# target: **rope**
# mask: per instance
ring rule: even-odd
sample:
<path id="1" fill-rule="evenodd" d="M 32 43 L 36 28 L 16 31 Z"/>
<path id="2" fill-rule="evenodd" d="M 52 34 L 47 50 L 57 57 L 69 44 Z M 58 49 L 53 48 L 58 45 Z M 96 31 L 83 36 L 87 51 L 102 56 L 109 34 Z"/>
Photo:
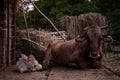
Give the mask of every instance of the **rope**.
<path id="1" fill-rule="evenodd" d="M 42 13 L 39 9 L 34 3 L 35 2 L 33 2 L 30 0 L 29 0 L 38 11 L 44 18 L 45 16 L 45 20 L 46 18 L 54 28 L 58 33 L 64 41 L 65 41 L 65 40 L 62 35 L 61 35 L 59 31 L 54 24 L 46 15 Z"/>
<path id="2" fill-rule="evenodd" d="M 106 66 L 103 64 L 101 65 L 106 69 L 119 77 L 120 77 L 120 74 L 114 71 L 110 68 Z"/>

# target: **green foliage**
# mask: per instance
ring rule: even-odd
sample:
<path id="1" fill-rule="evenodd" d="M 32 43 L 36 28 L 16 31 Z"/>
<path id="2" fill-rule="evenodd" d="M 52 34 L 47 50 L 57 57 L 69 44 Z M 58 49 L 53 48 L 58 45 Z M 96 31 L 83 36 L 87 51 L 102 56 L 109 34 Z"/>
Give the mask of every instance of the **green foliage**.
<path id="1" fill-rule="evenodd" d="M 22 13 L 20 12 L 18 12 L 17 16 L 16 20 L 17 18 L 16 23 L 17 28 L 22 29 L 26 28 L 24 26 L 25 22 L 24 24 L 24 18 Z"/>
<path id="2" fill-rule="evenodd" d="M 110 21 L 111 25 L 110 31 L 111 35 L 115 38 L 113 39 L 120 41 L 120 11 L 114 11 L 114 12 L 107 14 L 108 20 Z"/>
<path id="3" fill-rule="evenodd" d="M 110 13 L 115 11 L 119 9 L 120 9 L 120 4 L 119 6 L 120 0 L 97 0 L 96 3 L 97 7 L 99 7 L 99 11 L 104 14 Z"/>
<path id="4" fill-rule="evenodd" d="M 97 0 L 96 2 L 96 6 L 99 7 L 99 12 L 103 14 L 107 17 L 109 22 L 110 22 L 110 33 L 114 38 L 115 40 L 119 40 L 120 42 L 120 35 L 119 37 L 120 33 L 120 3 L 119 5 L 120 1 L 120 0 Z"/>
<path id="5" fill-rule="evenodd" d="M 110 29 L 111 35 L 113 35 L 115 39 L 120 40 L 119 36 L 120 34 L 120 27 L 119 29 L 120 23 L 120 4 L 119 6 L 120 1 L 118 0 L 91 0 L 91 2 L 89 2 L 86 0 L 40 0 L 36 2 L 35 3 L 40 10 L 49 18 L 50 18 L 57 27 L 60 30 L 64 30 L 65 28 L 61 25 L 60 20 L 62 17 L 66 15 L 75 16 L 85 13 L 92 12 L 97 12 L 101 13 L 106 16 L 111 24 L 111 28 Z M 39 28 L 42 28 L 47 29 L 53 31 L 54 29 L 51 25 L 44 17 L 40 15 L 36 9 L 33 11 L 29 11 L 31 12 L 27 13 L 27 19 L 29 28 L 30 27 L 37 28 L 35 29 Z M 25 28 L 23 15 L 21 14 L 23 13 L 19 12 L 17 18 L 17 26 L 21 29 Z"/>

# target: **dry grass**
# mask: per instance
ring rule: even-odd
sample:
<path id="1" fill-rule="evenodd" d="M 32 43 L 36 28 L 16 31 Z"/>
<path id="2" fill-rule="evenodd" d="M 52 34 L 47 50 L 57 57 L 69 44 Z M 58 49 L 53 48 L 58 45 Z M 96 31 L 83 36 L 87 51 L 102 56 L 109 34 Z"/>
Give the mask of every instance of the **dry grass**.
<path id="1" fill-rule="evenodd" d="M 62 25 L 66 27 L 68 35 L 72 38 L 74 38 L 78 35 L 81 35 L 84 27 L 93 26 L 101 26 L 99 27 L 107 25 L 108 22 L 107 21 L 105 17 L 99 13 L 88 13 L 86 14 L 82 14 L 78 16 L 64 16 L 61 20 Z M 106 32 L 105 30 L 104 32 Z"/>
<path id="2" fill-rule="evenodd" d="M 26 30 L 21 30 L 17 31 L 17 53 L 19 58 L 20 53 L 23 53 L 27 55 L 32 54 L 36 57 L 39 62 L 42 62 L 43 58 L 44 60 L 45 51 L 44 53 L 45 49 L 46 47 L 47 49 L 48 44 L 52 42 L 51 36 L 49 35 L 47 31 L 43 30 L 28 29 L 27 28 L 27 32 Z M 34 44 L 34 43 L 29 41 L 29 39 L 33 41 L 39 45 Z"/>

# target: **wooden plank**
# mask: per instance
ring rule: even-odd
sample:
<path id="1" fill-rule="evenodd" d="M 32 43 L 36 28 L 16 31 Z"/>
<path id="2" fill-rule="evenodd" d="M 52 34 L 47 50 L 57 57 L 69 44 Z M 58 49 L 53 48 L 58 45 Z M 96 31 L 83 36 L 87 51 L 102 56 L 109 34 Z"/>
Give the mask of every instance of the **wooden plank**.
<path id="1" fill-rule="evenodd" d="M 10 60 L 14 61 L 11 63 L 14 64 L 16 63 L 16 16 L 17 6 L 19 1 L 18 0 L 14 0 L 13 3 L 12 10 L 13 8 L 12 16 L 12 20 L 13 18 L 11 27 L 12 31 L 11 29 L 12 35 L 11 33 L 12 37 L 11 35 L 12 42 L 11 40 L 12 43 L 11 44 L 11 49 L 12 47 L 11 52 L 11 57 L 12 59 Z"/>

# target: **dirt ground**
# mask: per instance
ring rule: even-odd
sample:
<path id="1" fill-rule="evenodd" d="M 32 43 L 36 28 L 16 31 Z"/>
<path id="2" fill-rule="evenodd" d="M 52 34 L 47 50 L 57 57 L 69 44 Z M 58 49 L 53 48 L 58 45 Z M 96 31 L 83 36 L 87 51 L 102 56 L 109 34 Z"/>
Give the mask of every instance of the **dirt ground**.
<path id="1" fill-rule="evenodd" d="M 7 68 L 3 71 L 4 70 L 0 70 L 0 80 L 120 80 L 120 77 L 119 77 L 106 69 L 103 67 L 100 69 L 87 69 L 81 70 L 75 69 L 64 67 L 58 67 L 60 66 L 56 67 L 52 68 L 53 69 L 49 72 L 49 76 L 46 76 L 46 73 L 48 73 L 48 71 L 37 72 L 23 73 L 15 72 L 15 68 L 16 67 L 12 66 L 8 68 Z M 111 57 L 109 58 L 105 58 L 107 59 L 103 60 L 103 63 L 108 67 L 115 71 L 120 75 L 120 57 Z"/>

